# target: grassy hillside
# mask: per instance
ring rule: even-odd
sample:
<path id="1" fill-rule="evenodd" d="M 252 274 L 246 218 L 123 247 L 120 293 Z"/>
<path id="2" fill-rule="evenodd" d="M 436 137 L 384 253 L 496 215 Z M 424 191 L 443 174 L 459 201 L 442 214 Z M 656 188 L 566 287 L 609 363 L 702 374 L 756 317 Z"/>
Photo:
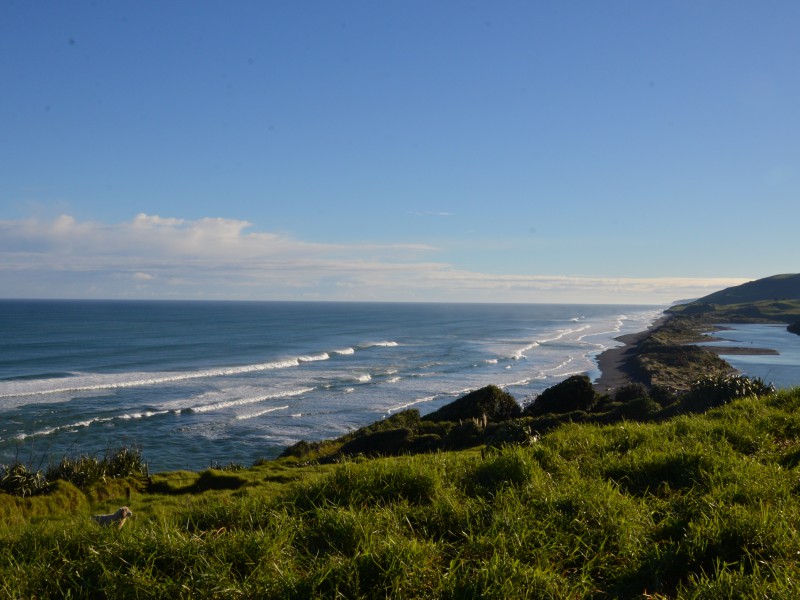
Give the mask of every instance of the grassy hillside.
<path id="1" fill-rule="evenodd" d="M 51 494 L 23 499 L 0 494 L 0 597 L 262 598 L 669 598 L 800 597 L 800 389 L 761 397 L 745 397 L 703 414 L 683 415 L 661 423 L 571 424 L 499 449 L 473 450 L 317 465 L 286 458 L 247 469 L 159 475 L 148 484 L 131 479 L 99 483 L 86 492 L 62 483 Z M 99 528 L 87 517 L 93 512 L 108 512 L 127 503 L 136 515 L 121 531 Z"/>
<path id="2" fill-rule="evenodd" d="M 764 321 L 794 323 L 800 320 L 800 274 L 784 274 L 760 279 L 719 291 L 692 302 L 673 307 L 667 312 L 677 315 L 692 315 L 703 318 L 707 323 Z"/>
<path id="3" fill-rule="evenodd" d="M 768 300 L 776 301 L 785 300 L 800 300 L 800 274 L 781 274 L 753 281 L 737 286 L 727 288 L 704 297 L 702 301 L 709 304 L 726 305 L 743 304 Z"/>

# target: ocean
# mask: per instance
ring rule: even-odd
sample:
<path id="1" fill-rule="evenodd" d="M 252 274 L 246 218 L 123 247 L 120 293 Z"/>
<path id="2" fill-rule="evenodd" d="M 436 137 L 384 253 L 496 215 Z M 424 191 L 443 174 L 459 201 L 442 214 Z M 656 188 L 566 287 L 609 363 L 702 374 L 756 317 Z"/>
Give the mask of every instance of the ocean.
<path id="1" fill-rule="evenodd" d="M 22 461 L 42 468 L 66 455 L 97 455 L 124 446 L 138 446 L 152 471 L 207 468 L 210 464 L 251 463 L 258 458 L 274 458 L 291 443 L 335 437 L 412 406 L 425 414 L 474 389 L 493 383 L 507 389 L 521 404 L 548 387 L 577 372 L 598 378 L 596 355 L 619 344 L 615 337 L 645 329 L 662 314 L 662 306 L 263 302 L 72 301 L 2 300 L 0 304 L 0 464 Z"/>

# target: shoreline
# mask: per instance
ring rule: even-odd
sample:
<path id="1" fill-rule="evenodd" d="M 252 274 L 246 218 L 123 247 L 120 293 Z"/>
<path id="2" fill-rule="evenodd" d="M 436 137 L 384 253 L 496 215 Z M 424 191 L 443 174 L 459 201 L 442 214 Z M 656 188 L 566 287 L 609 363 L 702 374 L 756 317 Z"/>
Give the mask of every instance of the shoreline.
<path id="1" fill-rule="evenodd" d="M 633 372 L 630 367 L 630 360 L 635 356 L 639 343 L 649 336 L 655 330 L 662 326 L 673 316 L 665 313 L 655 321 L 645 330 L 636 333 L 623 335 L 613 339 L 624 344 L 623 346 L 606 350 L 596 357 L 598 368 L 601 374 L 593 383 L 595 390 L 601 394 L 608 394 L 627 384 L 636 383 L 647 383 L 642 377 Z M 704 350 L 710 351 L 719 357 L 742 355 L 779 355 L 776 350 L 768 348 L 733 346 L 712 346 L 701 343 L 689 344 L 696 345 Z M 709 328 L 708 342 L 718 341 L 722 339 L 715 337 L 713 333 L 726 330 L 725 326 L 714 326 Z"/>
<path id="2" fill-rule="evenodd" d="M 632 383 L 642 383 L 641 378 L 632 373 L 628 365 L 639 343 L 669 319 L 669 315 L 663 315 L 656 319 L 646 330 L 613 338 L 625 345 L 608 349 L 599 354 L 596 359 L 601 375 L 592 383 L 596 391 L 601 394 L 609 393 L 625 385 Z"/>

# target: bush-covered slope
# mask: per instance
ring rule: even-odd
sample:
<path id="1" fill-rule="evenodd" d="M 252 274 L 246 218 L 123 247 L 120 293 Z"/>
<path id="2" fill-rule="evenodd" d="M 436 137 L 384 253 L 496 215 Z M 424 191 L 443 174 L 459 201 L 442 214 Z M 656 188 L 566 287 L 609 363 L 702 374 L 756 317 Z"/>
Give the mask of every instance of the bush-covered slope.
<path id="1" fill-rule="evenodd" d="M 493 447 L 522 442 L 567 423 L 586 423 L 609 424 L 630 420 L 646 422 L 663 420 L 679 414 L 700 412 L 750 394 L 763 395 L 774 391 L 771 385 L 742 376 L 727 376 L 723 373 L 699 378 L 680 394 L 658 385 L 650 389 L 640 384 L 625 385 L 612 396 L 597 394 L 587 375 L 575 375 L 545 390 L 521 411 L 515 399 L 495 386 L 488 386 L 472 392 L 425 416 L 421 416 L 417 409 L 409 409 L 338 438 L 316 442 L 301 441 L 286 449 L 281 456 L 309 462 L 330 463 L 357 456 L 375 457 L 457 450 L 484 445 Z"/>

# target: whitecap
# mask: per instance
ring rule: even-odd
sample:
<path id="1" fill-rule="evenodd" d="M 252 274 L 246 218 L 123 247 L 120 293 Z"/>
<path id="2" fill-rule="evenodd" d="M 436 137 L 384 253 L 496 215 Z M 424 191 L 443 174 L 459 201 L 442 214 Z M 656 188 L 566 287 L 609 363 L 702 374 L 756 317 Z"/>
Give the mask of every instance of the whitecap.
<path id="1" fill-rule="evenodd" d="M 534 341 L 527 345 L 514 352 L 509 358 L 513 360 L 518 360 L 527 359 L 527 355 L 525 353 L 535 348 L 540 346 L 540 341 Z"/>
<path id="2" fill-rule="evenodd" d="M 328 360 L 330 357 L 328 353 L 323 352 L 323 353 L 315 355 L 302 356 L 298 357 L 298 361 L 302 363 L 321 361 Z"/>
<path id="3" fill-rule="evenodd" d="M 435 395 L 420 398 L 398 405 L 391 407 L 386 411 L 390 414 L 401 411 L 418 404 L 423 403 L 430 402 L 438 397 Z"/>
<path id="4" fill-rule="evenodd" d="M 79 428 L 88 427 L 96 423 L 99 423 L 111 421 L 116 418 L 124 418 L 122 417 L 95 417 L 95 418 L 79 421 L 71 424 L 55 426 L 50 428 L 39 430 L 30 434 L 20 433 L 14 436 L 13 439 L 21 440 L 38 437 L 47 436 L 61 431 L 74 432 Z"/>
<path id="5" fill-rule="evenodd" d="M 358 346 L 364 349 L 375 347 L 396 347 L 400 345 L 394 341 L 379 341 L 377 342 L 366 342 Z"/>
<path id="6" fill-rule="evenodd" d="M 149 418 L 150 417 L 168 413 L 174 411 L 164 410 L 159 411 L 149 411 L 124 414 L 118 417 L 119 418 L 124 420 L 131 419 Z"/>
<path id="7" fill-rule="evenodd" d="M 187 380 L 244 374 L 254 372 L 299 366 L 299 360 L 295 358 L 285 360 L 247 365 L 206 369 L 197 371 L 152 373 L 144 372 L 120 374 L 80 374 L 68 379 L 60 378 L 0 384 L 0 398 L 46 395 L 101 390 L 119 389 L 178 382 Z"/>
<path id="8" fill-rule="evenodd" d="M 220 410 L 231 407 L 258 403 L 270 400 L 298 396 L 313 391 L 314 387 L 307 387 L 294 390 L 290 390 L 271 394 L 227 400 L 209 404 L 195 406 L 183 409 L 186 413 L 201 413 Z"/>
<path id="9" fill-rule="evenodd" d="M 244 420 L 249 419 L 256 418 L 275 411 L 288 409 L 290 407 L 287 405 L 285 406 L 273 407 L 254 413 L 245 414 L 236 416 L 236 420 Z"/>

